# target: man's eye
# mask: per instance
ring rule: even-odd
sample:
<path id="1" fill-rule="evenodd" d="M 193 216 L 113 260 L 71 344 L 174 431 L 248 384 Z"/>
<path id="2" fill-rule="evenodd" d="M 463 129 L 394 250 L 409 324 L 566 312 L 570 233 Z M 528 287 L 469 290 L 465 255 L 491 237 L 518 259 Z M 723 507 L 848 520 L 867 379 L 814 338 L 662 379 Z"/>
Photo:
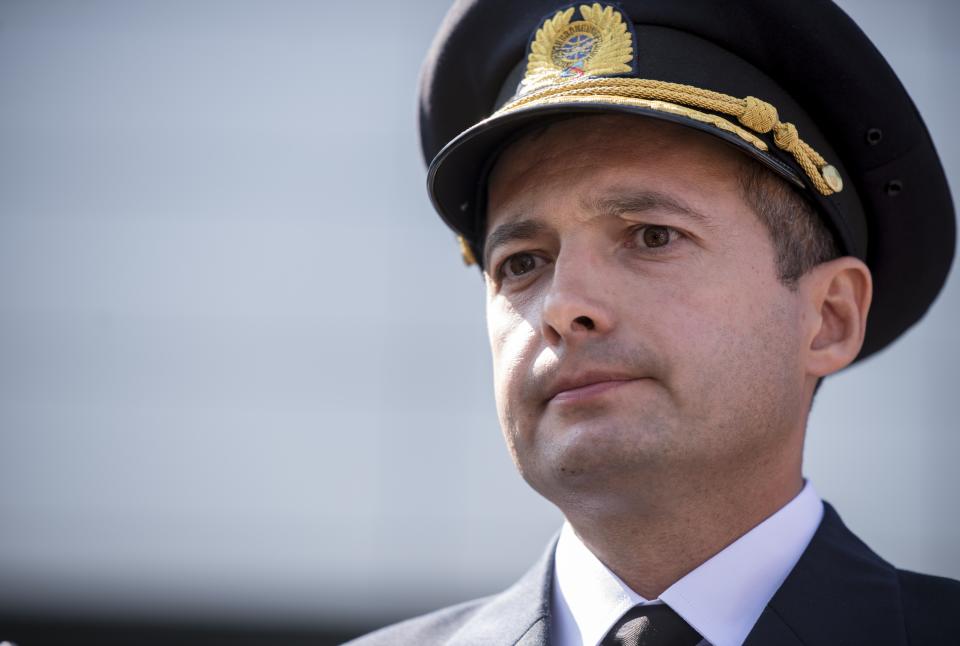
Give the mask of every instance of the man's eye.
<path id="1" fill-rule="evenodd" d="M 666 246 L 676 239 L 678 233 L 668 226 L 646 225 L 634 231 L 631 246 L 647 248 L 657 248 Z"/>
<path id="2" fill-rule="evenodd" d="M 670 231 L 666 227 L 658 226 L 656 227 L 647 227 L 643 233 L 643 239 L 645 244 L 649 247 L 660 247 L 666 245 L 670 240 Z"/>
<path id="3" fill-rule="evenodd" d="M 537 257 L 529 253 L 519 253 L 512 256 L 505 261 L 501 267 L 501 273 L 504 278 L 514 278 L 519 277 L 531 271 L 537 267 Z"/>

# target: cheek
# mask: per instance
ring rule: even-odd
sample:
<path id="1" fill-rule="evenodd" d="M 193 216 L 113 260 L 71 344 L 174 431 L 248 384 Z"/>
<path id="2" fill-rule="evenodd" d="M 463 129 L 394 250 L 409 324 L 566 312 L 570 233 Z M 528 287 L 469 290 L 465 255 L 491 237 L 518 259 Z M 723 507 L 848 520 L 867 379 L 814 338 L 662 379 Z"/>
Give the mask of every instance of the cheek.
<path id="1" fill-rule="evenodd" d="M 487 313 L 487 324 L 492 357 L 496 398 L 501 409 L 510 399 L 514 389 L 521 383 L 529 368 L 529 362 L 534 353 L 537 337 L 533 323 L 524 317 L 507 302 L 501 299 L 488 300 Z"/>
<path id="2" fill-rule="evenodd" d="M 709 361 L 695 370 L 702 372 L 723 367 L 723 362 L 714 361 L 720 354 L 765 351 L 759 337 L 770 337 L 774 331 L 786 337 L 794 334 L 799 313 L 794 295 L 759 261 L 756 266 L 736 267 L 714 266 L 705 271 L 696 266 L 670 282 L 662 282 L 655 288 L 642 284 L 636 289 L 643 294 L 632 304 L 634 325 L 652 345 L 651 349 L 666 353 L 665 358 L 679 366 Z"/>
<path id="3" fill-rule="evenodd" d="M 768 392 L 789 387 L 796 364 L 789 357 L 799 355 L 797 351 L 799 309 L 788 291 L 778 283 L 744 281 L 704 286 L 675 297 L 668 311 L 663 312 L 660 327 L 673 358 L 670 362 L 679 396 L 692 408 L 728 407 L 733 400 L 741 407 L 749 408 L 751 399 L 765 399 Z"/>

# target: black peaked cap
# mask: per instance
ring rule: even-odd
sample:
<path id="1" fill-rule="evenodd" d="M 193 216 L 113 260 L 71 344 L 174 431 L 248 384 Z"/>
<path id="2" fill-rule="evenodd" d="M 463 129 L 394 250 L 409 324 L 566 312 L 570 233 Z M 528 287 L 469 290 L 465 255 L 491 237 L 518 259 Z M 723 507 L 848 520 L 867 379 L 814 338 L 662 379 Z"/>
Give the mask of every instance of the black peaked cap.
<path id="1" fill-rule="evenodd" d="M 656 110 L 586 102 L 532 106 L 502 112 L 523 74 L 533 33 L 553 14 L 574 4 L 549 0 L 463 0 L 455 3 L 441 26 L 423 68 L 420 92 L 420 131 L 424 157 L 430 165 L 428 189 L 440 216 L 476 251 L 480 249 L 486 174 L 492 156 L 522 127 L 560 114 L 620 111 L 676 122 L 725 138 L 797 186 L 816 207 L 846 253 L 865 259 L 874 276 L 874 296 L 865 341 L 859 360 L 885 347 L 923 316 L 943 286 L 955 251 L 955 218 L 948 185 L 930 136 L 913 102 L 886 61 L 855 23 L 830 0 L 742 0 L 734 3 L 711 0 L 623 0 L 612 7 L 622 12 L 635 36 L 636 70 L 627 76 L 695 86 L 737 97 L 755 96 L 776 106 L 782 120 L 794 123 L 800 136 L 838 170 L 844 187 L 830 196 L 816 189 L 792 156 L 774 146 L 772 133 L 758 135 L 771 150 L 762 153 L 739 137 L 690 119 Z"/>

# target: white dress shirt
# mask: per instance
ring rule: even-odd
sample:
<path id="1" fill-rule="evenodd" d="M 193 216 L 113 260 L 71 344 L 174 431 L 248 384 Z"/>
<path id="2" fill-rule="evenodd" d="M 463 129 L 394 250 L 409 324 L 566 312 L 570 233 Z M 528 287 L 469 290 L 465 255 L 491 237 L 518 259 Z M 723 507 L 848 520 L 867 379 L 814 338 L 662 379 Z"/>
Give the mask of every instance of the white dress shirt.
<path id="1" fill-rule="evenodd" d="M 819 525 L 823 514 L 823 504 L 810 482 L 806 482 L 802 491 L 786 505 L 717 554 L 677 581 L 654 600 L 647 600 L 637 594 L 597 559 L 578 537 L 568 522 L 564 524 L 555 553 L 551 627 L 552 643 L 557 646 L 597 646 L 611 627 L 632 607 L 643 604 L 665 603 L 704 637 L 704 643 L 714 646 L 740 646 L 743 642 L 773 595 L 796 564 Z"/>

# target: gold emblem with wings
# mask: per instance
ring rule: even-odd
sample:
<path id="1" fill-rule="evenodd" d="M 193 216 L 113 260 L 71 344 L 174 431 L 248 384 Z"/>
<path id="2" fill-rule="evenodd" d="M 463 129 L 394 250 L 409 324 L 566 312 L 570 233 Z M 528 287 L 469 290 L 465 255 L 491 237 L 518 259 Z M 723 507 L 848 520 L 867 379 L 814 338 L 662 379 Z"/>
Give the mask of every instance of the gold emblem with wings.
<path id="1" fill-rule="evenodd" d="M 551 18 L 547 19 L 537 31 L 533 40 L 524 77 L 521 83 L 518 94 L 523 95 L 547 85 L 558 83 L 568 79 L 586 76 L 597 77 L 633 72 L 632 63 L 634 54 L 632 34 L 628 29 L 621 13 L 612 7 L 595 4 L 578 6 L 582 20 L 571 22 L 575 7 L 559 11 Z"/>

